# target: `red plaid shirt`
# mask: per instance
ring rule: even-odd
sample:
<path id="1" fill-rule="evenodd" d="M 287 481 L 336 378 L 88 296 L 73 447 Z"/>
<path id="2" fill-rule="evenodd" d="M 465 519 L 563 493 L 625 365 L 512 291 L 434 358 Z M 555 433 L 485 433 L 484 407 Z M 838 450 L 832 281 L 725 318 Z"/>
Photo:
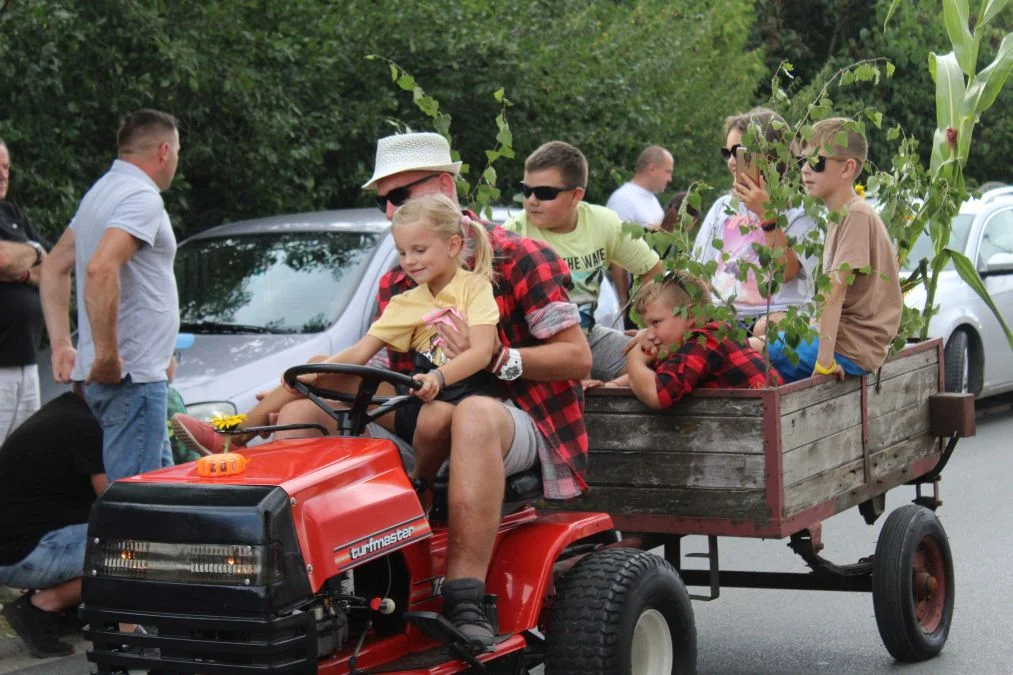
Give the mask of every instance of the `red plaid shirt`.
<path id="1" fill-rule="evenodd" d="M 569 270 L 564 262 L 548 245 L 520 237 L 497 226 L 488 226 L 495 259 L 494 294 L 500 311 L 499 338 L 503 344 L 513 348 L 534 346 L 543 342 L 532 335 L 528 320 L 536 320 L 542 310 L 552 303 L 569 303 L 566 289 L 571 285 Z M 588 441 L 583 416 L 583 393 L 578 379 L 547 382 L 522 379 L 505 383 L 508 397 L 521 409 L 528 413 L 551 447 L 549 457 L 541 456 L 544 496 L 550 499 L 569 499 L 580 495 L 587 487 L 584 477 L 587 464 Z M 379 312 L 383 312 L 392 297 L 416 285 L 399 266 L 381 278 L 378 294 Z M 388 350 L 391 370 L 406 373 L 413 372 L 412 355 Z M 479 217 L 469 214 L 477 222 Z"/>
<path id="2" fill-rule="evenodd" d="M 655 366 L 659 402 L 663 408 L 668 408 L 696 388 L 761 388 L 782 384 L 781 376 L 771 366 L 770 371 L 771 382 L 768 386 L 767 369 L 761 354 L 748 346 L 741 346 L 727 336 L 718 338 L 719 323 L 711 323 L 702 327 L 692 329 L 692 335 L 686 338 L 680 348 Z M 701 336 L 706 339 L 702 345 L 700 340 Z"/>

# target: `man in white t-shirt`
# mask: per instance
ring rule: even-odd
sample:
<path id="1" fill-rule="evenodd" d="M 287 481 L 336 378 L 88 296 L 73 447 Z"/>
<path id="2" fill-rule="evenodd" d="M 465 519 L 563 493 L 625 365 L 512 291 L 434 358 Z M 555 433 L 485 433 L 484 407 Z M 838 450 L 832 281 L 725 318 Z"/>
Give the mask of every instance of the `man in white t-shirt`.
<path id="1" fill-rule="evenodd" d="M 661 146 L 654 145 L 643 150 L 636 163 L 636 173 L 632 180 L 626 183 L 611 194 L 606 206 L 618 213 L 622 220 L 636 222 L 647 228 L 657 227 L 663 218 L 664 210 L 656 195 L 664 190 L 671 181 L 674 165 L 674 159 L 670 152 Z"/>
<path id="2" fill-rule="evenodd" d="M 617 213 L 622 221 L 636 222 L 648 229 L 656 229 L 664 218 L 664 210 L 656 195 L 664 190 L 671 181 L 674 165 L 674 158 L 666 148 L 656 145 L 652 145 L 643 150 L 637 159 L 635 176 L 612 193 L 605 206 Z M 610 277 L 615 287 L 621 306 L 625 307 L 628 303 L 631 278 L 626 271 L 613 265 L 610 269 Z"/>

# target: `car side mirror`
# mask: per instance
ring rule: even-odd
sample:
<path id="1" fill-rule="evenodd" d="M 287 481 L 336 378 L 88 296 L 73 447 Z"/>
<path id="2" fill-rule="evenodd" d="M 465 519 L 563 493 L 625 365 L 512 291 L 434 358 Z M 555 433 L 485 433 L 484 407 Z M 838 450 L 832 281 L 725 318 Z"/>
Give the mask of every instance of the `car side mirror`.
<path id="1" fill-rule="evenodd" d="M 995 253 L 988 259 L 982 272 L 983 275 L 987 275 L 1008 274 L 1013 273 L 1013 253 Z"/>

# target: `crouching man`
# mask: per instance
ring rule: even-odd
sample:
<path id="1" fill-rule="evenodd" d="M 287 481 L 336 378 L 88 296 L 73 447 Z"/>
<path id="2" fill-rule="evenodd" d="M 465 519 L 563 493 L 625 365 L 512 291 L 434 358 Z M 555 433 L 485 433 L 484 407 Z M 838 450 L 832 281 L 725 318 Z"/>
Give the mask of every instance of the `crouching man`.
<path id="1" fill-rule="evenodd" d="M 2 613 L 33 655 L 40 658 L 72 654 L 74 647 L 58 638 L 65 614 L 73 614 L 81 601 L 81 587 L 89 512 L 95 498 L 107 485 L 102 459 L 102 430 L 85 401 L 77 394 L 69 392 L 49 402 L 17 428 L 0 447 L 0 585 L 29 589 L 16 601 L 4 606 Z"/>

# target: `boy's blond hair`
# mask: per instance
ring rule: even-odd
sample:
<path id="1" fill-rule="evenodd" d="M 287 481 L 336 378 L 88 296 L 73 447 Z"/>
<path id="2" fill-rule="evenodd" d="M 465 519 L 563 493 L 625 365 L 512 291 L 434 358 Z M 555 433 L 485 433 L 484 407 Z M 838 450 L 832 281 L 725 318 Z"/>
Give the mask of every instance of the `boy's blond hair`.
<path id="1" fill-rule="evenodd" d="M 441 193 L 431 193 L 410 199 L 395 211 L 392 218 L 392 229 L 407 223 L 423 222 L 429 226 L 434 233 L 446 240 L 456 235 L 461 237 L 463 243 L 461 252 L 458 256 L 458 261 L 461 266 L 467 268 L 467 260 L 474 256 L 472 271 L 479 275 L 492 280 L 494 276 L 492 265 L 494 254 L 492 249 L 490 237 L 483 224 L 463 215 L 459 205 L 449 197 Z"/>
<path id="2" fill-rule="evenodd" d="M 562 179 L 568 186 L 586 188 L 588 173 L 588 163 L 582 152 L 574 146 L 561 141 L 551 141 L 542 145 L 529 155 L 525 162 L 525 171 L 537 171 L 554 168 L 559 171 Z"/>
<path id="3" fill-rule="evenodd" d="M 711 291 L 707 283 L 685 271 L 679 270 L 667 270 L 656 280 L 649 281 L 640 287 L 634 298 L 633 305 L 636 312 L 642 315 L 650 303 L 663 298 L 672 302 L 673 308 L 697 306 L 704 305 L 711 306 Z"/>
<path id="4" fill-rule="evenodd" d="M 867 159 L 868 151 L 868 142 L 863 135 L 855 131 L 851 120 L 844 118 L 828 118 L 817 122 L 812 126 L 812 135 L 809 141 L 802 143 L 802 152 L 807 155 L 822 150 L 830 157 L 846 158 L 855 159 L 858 164 L 857 176 L 861 171 Z M 842 132 L 846 134 L 846 144 L 841 145 L 835 137 Z"/>

